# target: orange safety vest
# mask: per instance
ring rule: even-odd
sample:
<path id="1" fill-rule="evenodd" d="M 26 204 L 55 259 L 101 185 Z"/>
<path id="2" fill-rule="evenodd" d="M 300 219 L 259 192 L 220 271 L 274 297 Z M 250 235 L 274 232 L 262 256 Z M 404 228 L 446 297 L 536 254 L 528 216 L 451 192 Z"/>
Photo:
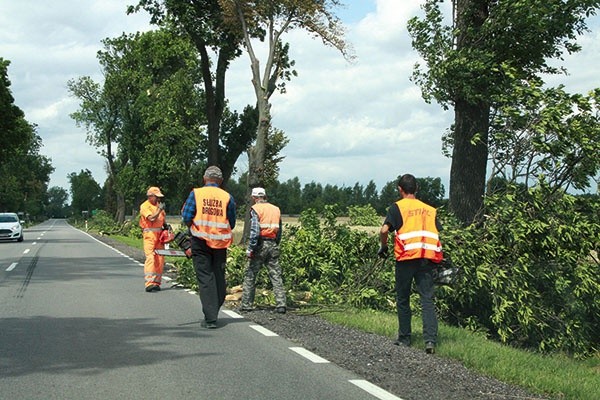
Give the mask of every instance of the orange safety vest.
<path id="1" fill-rule="evenodd" d="M 193 189 L 196 203 L 196 214 L 190 227 L 190 231 L 193 236 L 204 239 L 209 247 L 215 249 L 221 249 L 229 247 L 233 240 L 231 227 L 227 218 L 227 209 L 230 199 L 229 193 L 217 187 L 205 186 L 205 187 Z"/>
<path id="2" fill-rule="evenodd" d="M 140 205 L 140 215 L 139 226 L 142 228 L 143 232 L 158 232 L 162 231 L 162 227 L 165 222 L 165 214 L 164 210 L 160 212 L 158 216 L 154 221 L 150 221 L 147 217 L 155 212 L 158 206 L 153 205 L 147 200 Z"/>
<path id="3" fill-rule="evenodd" d="M 396 232 L 394 250 L 395 257 L 397 261 L 425 258 L 437 263 L 441 262 L 443 257 L 442 248 L 436 223 L 436 209 L 416 199 L 401 199 L 396 203 L 401 213 L 403 224 Z"/>
<path id="4" fill-rule="evenodd" d="M 277 234 L 279 230 L 279 225 L 281 214 L 280 209 L 276 206 L 272 204 L 265 202 L 257 203 L 252 206 L 252 209 L 257 213 L 259 221 L 260 231 L 260 236 L 264 238 L 269 238 L 273 239 L 277 237 Z"/>

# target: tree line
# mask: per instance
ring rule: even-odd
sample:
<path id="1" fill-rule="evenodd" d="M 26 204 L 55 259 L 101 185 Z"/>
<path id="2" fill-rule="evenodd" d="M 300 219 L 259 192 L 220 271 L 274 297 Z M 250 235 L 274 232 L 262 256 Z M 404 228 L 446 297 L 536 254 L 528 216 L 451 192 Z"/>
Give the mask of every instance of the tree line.
<path id="1" fill-rule="evenodd" d="M 303 184 L 297 176 L 284 182 L 275 181 L 266 187 L 269 201 L 279 206 L 283 214 L 298 215 L 308 208 L 320 213 L 328 206 L 336 205 L 342 215 L 348 215 L 348 209 L 355 206 L 371 206 L 379 216 L 383 216 L 391 204 L 399 199 L 397 179 L 388 182 L 379 190 L 373 180 L 364 185 L 358 182 L 351 186 L 319 183 L 313 181 Z M 55 216 L 81 216 L 84 212 L 90 216 L 93 210 L 101 209 L 114 216 L 116 211 L 116 207 L 107 188 L 107 182 L 102 186 L 95 180 L 90 171 L 86 169 L 77 173 L 73 172 L 68 175 L 72 200 L 70 205 L 66 204 L 67 191 L 56 187 L 50 189 L 50 204 L 57 206 L 52 209 Z M 446 203 L 444 186 L 439 178 L 426 177 L 417 179 L 419 185 L 418 198 L 434 207 L 438 207 Z M 246 193 L 246 174 L 229 180 L 225 187 L 233 196 L 238 206 L 238 216 L 243 217 L 245 209 L 244 200 Z M 174 192 L 164 191 L 166 195 L 166 210 L 171 215 L 178 215 L 181 207 L 193 187 L 183 187 Z M 136 216 L 140 203 L 130 202 L 126 204 L 129 216 Z M 138 195 L 144 197 L 145 191 Z"/>
<path id="2" fill-rule="evenodd" d="M 0 146 L 0 212 L 19 212 L 30 218 L 35 218 L 44 214 L 47 201 L 47 193 L 50 176 L 54 169 L 49 158 L 40 154 L 42 141 L 37 132 L 37 126 L 27 121 L 24 112 L 15 104 L 10 87 L 11 83 L 8 77 L 8 68 L 11 62 L 0 57 L 0 130 L 2 142 Z"/>

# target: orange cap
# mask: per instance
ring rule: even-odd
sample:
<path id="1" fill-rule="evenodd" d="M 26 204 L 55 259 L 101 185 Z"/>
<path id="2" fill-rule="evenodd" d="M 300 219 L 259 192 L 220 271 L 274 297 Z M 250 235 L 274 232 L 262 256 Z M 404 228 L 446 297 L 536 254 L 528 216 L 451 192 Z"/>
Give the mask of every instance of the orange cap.
<path id="1" fill-rule="evenodd" d="M 147 192 L 147 196 L 153 195 L 157 197 L 164 197 L 164 196 L 158 187 L 150 187 Z"/>

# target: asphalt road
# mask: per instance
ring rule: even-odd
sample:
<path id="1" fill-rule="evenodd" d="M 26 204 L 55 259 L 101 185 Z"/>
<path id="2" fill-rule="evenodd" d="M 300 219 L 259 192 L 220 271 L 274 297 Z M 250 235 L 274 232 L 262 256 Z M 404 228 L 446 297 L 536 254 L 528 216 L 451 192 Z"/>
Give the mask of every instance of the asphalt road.
<path id="1" fill-rule="evenodd" d="M 50 220 L 26 230 L 24 243 L 0 242 L 0 399 L 329 399 L 399 399 L 346 370 L 341 368 L 229 310 L 221 311 L 218 330 L 206 330 L 201 327 L 202 314 L 198 295 L 164 285 L 162 292 L 146 293 L 143 288 L 143 267 L 137 262 L 67 224 L 64 220 Z"/>

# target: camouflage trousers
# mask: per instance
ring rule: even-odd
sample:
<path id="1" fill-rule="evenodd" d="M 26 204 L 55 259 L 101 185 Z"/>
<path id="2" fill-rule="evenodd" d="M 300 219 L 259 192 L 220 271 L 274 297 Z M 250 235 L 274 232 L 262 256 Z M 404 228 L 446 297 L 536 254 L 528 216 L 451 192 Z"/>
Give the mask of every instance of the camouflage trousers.
<path id="1" fill-rule="evenodd" d="M 272 285 L 276 303 L 275 307 L 286 307 L 286 293 L 283 285 L 281 269 L 279 265 L 279 258 L 280 252 L 279 247 L 275 241 L 263 241 L 261 246 L 257 250 L 253 258 L 250 259 L 246 268 L 243 285 L 242 307 L 250 307 L 254 304 L 256 279 L 260 270 L 263 265 L 267 265 L 267 269 Z"/>

